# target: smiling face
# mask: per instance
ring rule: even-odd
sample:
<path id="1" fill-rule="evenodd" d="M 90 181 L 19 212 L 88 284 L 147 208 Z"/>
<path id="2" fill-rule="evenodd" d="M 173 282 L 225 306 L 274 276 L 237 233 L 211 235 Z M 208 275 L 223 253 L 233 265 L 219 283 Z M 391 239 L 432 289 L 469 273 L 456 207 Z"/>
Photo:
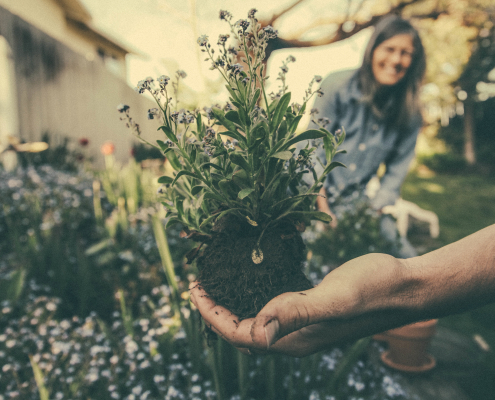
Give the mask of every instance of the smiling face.
<path id="1" fill-rule="evenodd" d="M 375 48 L 372 58 L 372 69 L 374 77 L 379 84 L 385 86 L 391 86 L 397 84 L 405 75 L 411 64 L 414 49 L 412 36 L 408 34 L 398 34 L 383 42 Z"/>

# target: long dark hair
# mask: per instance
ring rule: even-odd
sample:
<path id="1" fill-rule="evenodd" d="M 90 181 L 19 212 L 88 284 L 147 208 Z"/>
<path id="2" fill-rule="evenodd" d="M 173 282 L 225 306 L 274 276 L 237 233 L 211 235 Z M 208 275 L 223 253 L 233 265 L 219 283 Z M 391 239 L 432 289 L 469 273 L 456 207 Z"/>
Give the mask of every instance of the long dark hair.
<path id="1" fill-rule="evenodd" d="M 426 56 L 421 40 L 417 31 L 410 22 L 395 15 L 389 15 L 379 21 L 365 51 L 363 63 L 358 72 L 358 76 L 360 89 L 363 94 L 363 101 L 371 105 L 372 110 L 378 116 L 385 119 L 391 125 L 399 128 L 408 126 L 413 119 L 420 118 L 419 90 L 426 70 Z M 404 77 L 395 85 L 389 88 L 381 88 L 374 76 L 372 69 L 372 59 L 374 51 L 381 43 L 399 34 L 408 34 L 412 36 L 414 51 L 411 63 Z"/>

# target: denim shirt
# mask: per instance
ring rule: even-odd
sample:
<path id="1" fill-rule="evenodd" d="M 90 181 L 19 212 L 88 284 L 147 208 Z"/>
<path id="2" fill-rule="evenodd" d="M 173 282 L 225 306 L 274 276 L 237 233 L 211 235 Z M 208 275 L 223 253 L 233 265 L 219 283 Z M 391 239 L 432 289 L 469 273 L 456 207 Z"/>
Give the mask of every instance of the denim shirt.
<path id="1" fill-rule="evenodd" d="M 362 96 L 358 87 L 357 70 L 347 70 L 333 73 L 322 82 L 323 97 L 316 99 L 314 107 L 320 110 L 316 117 L 327 117 L 332 122 L 325 128 L 332 133 L 341 128 L 345 129 L 346 137 L 340 149 L 346 150 L 347 154 L 337 154 L 333 160 L 344 163 L 348 168 L 337 167 L 327 177 L 324 184 L 330 206 L 339 198 L 347 197 L 357 190 L 362 192 L 372 177 L 376 175 L 379 165 L 383 162 L 386 166 L 386 171 L 380 182 L 380 188 L 376 195 L 371 201 L 372 208 L 379 209 L 387 205 L 392 205 L 400 195 L 400 187 L 407 174 L 410 163 L 414 157 L 417 137 L 422 124 L 421 116 L 417 116 L 407 129 L 407 132 L 400 132 L 395 128 L 390 127 L 373 113 L 370 106 L 360 101 Z M 326 166 L 325 152 L 321 145 L 316 152 L 317 157 Z M 322 174 L 323 168 L 318 161 L 315 167 L 318 174 Z M 315 124 L 311 123 L 309 129 L 319 129 Z"/>

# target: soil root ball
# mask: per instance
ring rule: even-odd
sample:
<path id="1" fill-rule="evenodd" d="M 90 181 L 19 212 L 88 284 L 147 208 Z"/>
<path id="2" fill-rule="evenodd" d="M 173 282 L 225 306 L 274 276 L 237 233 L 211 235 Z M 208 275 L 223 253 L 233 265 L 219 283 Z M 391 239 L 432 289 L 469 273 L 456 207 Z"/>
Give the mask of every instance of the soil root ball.
<path id="1" fill-rule="evenodd" d="M 271 299 L 283 293 L 311 289 L 313 286 L 303 272 L 303 266 L 306 256 L 305 246 L 300 235 L 292 224 L 279 225 L 271 230 L 267 229 L 262 237 L 260 245 L 264 258 L 260 264 L 255 264 L 252 259 L 252 253 L 260 234 L 260 230 L 250 227 L 247 223 L 240 230 L 236 224 L 228 224 L 230 229 L 226 228 L 215 234 L 212 240 L 197 261 L 198 271 L 198 279 L 201 285 L 208 294 L 217 304 L 225 307 L 242 319 L 254 317 Z"/>

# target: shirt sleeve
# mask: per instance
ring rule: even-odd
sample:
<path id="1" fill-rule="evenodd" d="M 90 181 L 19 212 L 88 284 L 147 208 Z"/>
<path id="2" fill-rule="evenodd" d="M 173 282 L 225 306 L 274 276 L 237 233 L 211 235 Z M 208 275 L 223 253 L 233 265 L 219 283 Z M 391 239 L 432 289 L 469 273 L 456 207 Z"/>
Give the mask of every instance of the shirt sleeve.
<path id="1" fill-rule="evenodd" d="M 380 182 L 380 188 L 378 192 L 371 202 L 373 208 L 380 209 L 387 205 L 393 205 L 400 195 L 400 189 L 405 178 L 408 172 L 409 166 L 415 155 L 415 148 L 418 135 L 422 125 L 421 118 L 418 118 L 414 123 L 407 136 L 403 137 L 398 143 L 395 150 L 385 162 L 386 167 L 386 171 Z"/>

